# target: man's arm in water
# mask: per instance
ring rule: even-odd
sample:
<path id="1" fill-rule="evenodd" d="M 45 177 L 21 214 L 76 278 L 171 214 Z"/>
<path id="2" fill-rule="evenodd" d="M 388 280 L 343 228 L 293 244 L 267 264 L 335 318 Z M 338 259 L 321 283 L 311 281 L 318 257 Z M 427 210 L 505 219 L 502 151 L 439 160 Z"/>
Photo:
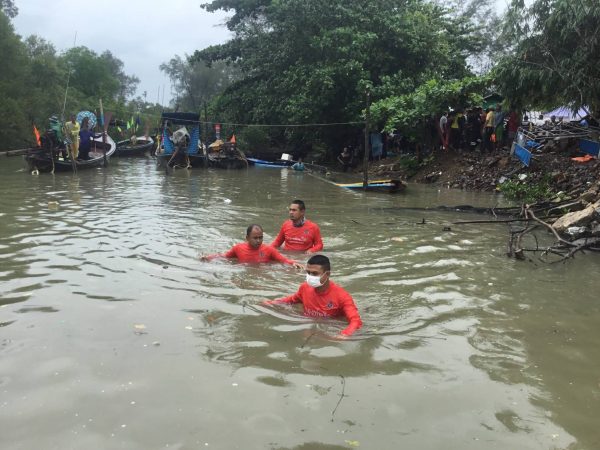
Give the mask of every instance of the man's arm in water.
<path id="1" fill-rule="evenodd" d="M 277 236 L 274 240 L 270 245 L 272 247 L 277 248 L 281 246 L 284 242 L 285 240 L 284 227 L 283 224 Z"/>
<path id="2" fill-rule="evenodd" d="M 301 303 L 302 301 L 300 293 L 300 289 L 297 292 L 289 296 L 277 299 L 271 300 L 266 300 L 262 302 L 263 305 L 286 304 Z"/>

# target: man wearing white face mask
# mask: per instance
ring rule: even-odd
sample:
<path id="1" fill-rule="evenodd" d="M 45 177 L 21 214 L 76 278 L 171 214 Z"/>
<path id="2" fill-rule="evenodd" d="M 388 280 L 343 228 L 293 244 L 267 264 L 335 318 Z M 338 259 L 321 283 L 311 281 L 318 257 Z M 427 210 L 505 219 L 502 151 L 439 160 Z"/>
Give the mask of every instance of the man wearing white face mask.
<path id="1" fill-rule="evenodd" d="M 328 258 L 322 255 L 315 255 L 308 260 L 306 268 L 306 282 L 302 284 L 296 293 L 287 297 L 263 302 L 263 304 L 302 303 L 304 308 L 304 314 L 313 317 L 332 317 L 345 316 L 349 324 L 340 334 L 344 336 L 349 336 L 362 326 L 362 321 L 352 298 L 348 292 L 330 280 L 330 263 Z"/>

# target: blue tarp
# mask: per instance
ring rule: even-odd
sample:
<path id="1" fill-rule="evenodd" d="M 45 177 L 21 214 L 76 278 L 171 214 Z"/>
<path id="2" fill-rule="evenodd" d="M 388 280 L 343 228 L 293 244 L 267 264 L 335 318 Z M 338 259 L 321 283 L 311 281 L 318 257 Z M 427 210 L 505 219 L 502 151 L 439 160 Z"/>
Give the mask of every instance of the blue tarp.
<path id="1" fill-rule="evenodd" d="M 598 142 L 593 141 L 585 139 L 581 139 L 579 143 L 579 147 L 581 151 L 590 155 L 598 157 L 600 150 L 600 143 Z"/>
<path id="2" fill-rule="evenodd" d="M 192 155 L 197 154 L 199 150 L 198 148 L 199 134 L 200 136 L 199 126 L 196 126 L 192 128 L 190 135 L 190 142 L 187 151 L 188 155 Z"/>
<path id="3" fill-rule="evenodd" d="M 164 129 L 163 132 L 163 142 L 164 154 L 172 154 L 174 151 L 174 145 L 169 136 L 166 129 Z"/>
<path id="4" fill-rule="evenodd" d="M 380 133 L 371 133 L 370 136 L 371 149 L 371 153 L 373 158 L 379 158 L 382 154 L 383 150 L 383 146 L 382 137 Z"/>
<path id="5" fill-rule="evenodd" d="M 531 152 L 530 152 L 519 144 L 515 143 L 515 149 L 514 153 L 517 157 L 525 166 L 529 166 L 531 159 Z"/>

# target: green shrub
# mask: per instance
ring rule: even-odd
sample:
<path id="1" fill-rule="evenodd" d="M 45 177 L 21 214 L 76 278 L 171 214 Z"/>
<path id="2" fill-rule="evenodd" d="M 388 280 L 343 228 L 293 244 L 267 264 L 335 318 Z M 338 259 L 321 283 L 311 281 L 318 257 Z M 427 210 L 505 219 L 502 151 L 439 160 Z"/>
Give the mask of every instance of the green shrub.
<path id="1" fill-rule="evenodd" d="M 539 182 L 529 183 L 526 181 L 516 181 L 508 180 L 499 186 L 499 190 L 510 200 L 518 200 L 527 203 L 533 203 L 550 198 L 553 194 L 547 177 L 543 177 Z"/>

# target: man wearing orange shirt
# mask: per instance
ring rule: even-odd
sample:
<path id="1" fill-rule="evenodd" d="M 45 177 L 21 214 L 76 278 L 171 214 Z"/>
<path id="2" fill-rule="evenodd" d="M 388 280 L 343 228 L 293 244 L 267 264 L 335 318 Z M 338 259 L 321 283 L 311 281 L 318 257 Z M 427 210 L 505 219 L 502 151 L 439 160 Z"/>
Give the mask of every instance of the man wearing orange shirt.
<path id="1" fill-rule="evenodd" d="M 328 317 L 339 317 L 344 316 L 348 322 L 348 326 L 340 332 L 341 337 L 346 337 L 351 335 L 362 326 L 361 318 L 352 298 L 348 292 L 330 280 L 331 267 L 329 259 L 322 255 L 314 255 L 308 261 L 306 267 L 306 282 L 302 283 L 297 292 L 287 297 L 264 301 L 264 305 L 283 304 L 302 303 L 304 310 L 304 315 L 317 318 Z"/>
<path id="2" fill-rule="evenodd" d="M 279 233 L 275 239 L 271 244 L 272 247 L 277 248 L 284 244 L 284 250 L 304 251 L 308 253 L 313 253 L 324 249 L 319 227 L 314 223 L 305 218 L 305 203 L 301 200 L 294 200 L 289 207 L 289 216 L 290 220 L 283 223 Z"/>
<path id="3" fill-rule="evenodd" d="M 200 259 L 204 261 L 209 261 L 218 257 L 229 258 L 235 258 L 242 263 L 263 263 L 273 261 L 291 265 L 297 268 L 304 268 L 301 264 L 287 258 L 282 255 L 274 248 L 263 244 L 263 230 L 261 226 L 257 224 L 252 224 L 247 228 L 246 235 L 246 242 L 234 245 L 227 253 L 204 256 Z"/>

